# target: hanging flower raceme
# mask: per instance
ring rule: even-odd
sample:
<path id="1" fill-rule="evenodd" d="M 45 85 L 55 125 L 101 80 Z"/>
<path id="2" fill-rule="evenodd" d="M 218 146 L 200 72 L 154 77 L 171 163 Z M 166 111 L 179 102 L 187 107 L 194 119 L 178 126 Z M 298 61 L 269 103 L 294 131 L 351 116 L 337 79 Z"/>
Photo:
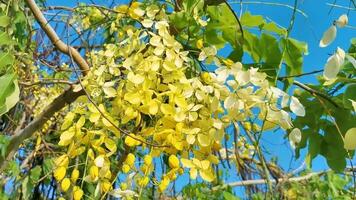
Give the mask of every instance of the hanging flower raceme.
<path id="1" fill-rule="evenodd" d="M 184 168 L 189 170 L 191 179 L 200 176 L 205 181 L 215 181 L 213 166 L 220 162 L 214 154 L 225 135 L 225 129 L 235 123 L 247 124 L 249 119 L 255 118 L 266 123 L 266 127 L 253 126 L 247 130 L 258 131 L 278 125 L 287 130 L 292 128 L 291 118 L 288 112 L 282 109 L 288 105 L 295 115 L 305 116 L 305 109 L 297 99 L 270 85 L 265 73 L 259 72 L 256 68 L 244 69 L 241 63 L 228 60 L 221 61 L 216 55 L 217 51 L 214 46 L 206 47 L 200 42 L 201 51 L 197 60 L 215 64 L 218 68 L 213 72 L 198 72 L 194 75 L 188 75 L 188 69 L 192 69 L 193 62 L 192 57 L 170 33 L 168 19 L 163 9 L 156 9 L 156 6 L 143 7 L 137 4 L 128 10 L 129 15 L 118 14 L 121 21 L 127 18 L 140 21 L 142 26 L 127 26 L 123 29 L 115 28 L 121 35 L 118 42 L 106 45 L 104 50 L 90 52 L 89 57 L 92 64 L 91 70 L 82 83 L 91 100 L 86 97 L 79 98 L 75 107 L 67 116 L 63 124 L 59 144 L 67 150 L 66 156 L 58 157 L 58 170 L 55 175 L 57 181 L 65 180 L 62 186 L 63 191 L 73 187 L 74 199 L 79 199 L 83 194 L 76 184 L 79 174 L 77 168 L 66 170 L 65 166 L 81 158 L 85 163 L 86 173 L 83 180 L 96 185 L 98 193 L 105 193 L 111 190 L 110 183 L 119 176 L 134 172 L 137 186 L 144 187 L 149 183 L 155 160 L 163 156 L 167 157 L 166 170 L 157 183 L 159 190 L 163 192 L 178 175 L 184 172 Z M 119 140 L 134 152 L 128 153 L 122 163 L 117 163 L 115 158 L 119 148 Z M 111 193 L 115 196 L 137 195 L 124 188 Z M 72 171 L 71 178 L 67 172 Z"/>

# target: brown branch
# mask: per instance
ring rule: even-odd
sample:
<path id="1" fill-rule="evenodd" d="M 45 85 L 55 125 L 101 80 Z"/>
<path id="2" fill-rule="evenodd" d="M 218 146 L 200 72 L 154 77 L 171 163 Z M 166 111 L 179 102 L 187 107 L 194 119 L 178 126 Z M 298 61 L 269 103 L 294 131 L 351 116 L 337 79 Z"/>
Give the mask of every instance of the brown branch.
<path id="1" fill-rule="evenodd" d="M 25 87 L 30 87 L 38 85 L 42 85 L 55 84 L 60 84 L 73 85 L 76 83 L 65 80 L 59 80 L 53 79 L 55 80 L 45 80 L 34 82 L 19 82 L 19 84 L 24 86 Z"/>
<path id="2" fill-rule="evenodd" d="M 68 89 L 54 100 L 51 104 L 46 107 L 38 117 L 23 129 L 16 133 L 11 138 L 6 152 L 5 159 L 2 156 L 0 159 L 0 171 L 3 170 L 7 163 L 15 153 L 18 148 L 23 141 L 29 138 L 47 122 L 55 113 L 59 111 L 68 104 L 73 102 L 80 96 L 84 94 L 83 90 L 78 92 L 73 92 L 72 88 L 68 88 Z"/>
<path id="3" fill-rule="evenodd" d="M 69 46 L 62 41 L 54 30 L 50 25 L 44 16 L 39 8 L 36 4 L 34 0 L 26 0 L 26 2 L 33 14 L 36 20 L 44 31 L 55 47 L 60 51 L 68 55 L 70 50 L 74 60 L 81 69 L 82 71 L 83 69 L 83 74 L 86 75 L 89 71 L 89 66 L 88 64 L 83 58 L 77 50 L 70 46 Z"/>

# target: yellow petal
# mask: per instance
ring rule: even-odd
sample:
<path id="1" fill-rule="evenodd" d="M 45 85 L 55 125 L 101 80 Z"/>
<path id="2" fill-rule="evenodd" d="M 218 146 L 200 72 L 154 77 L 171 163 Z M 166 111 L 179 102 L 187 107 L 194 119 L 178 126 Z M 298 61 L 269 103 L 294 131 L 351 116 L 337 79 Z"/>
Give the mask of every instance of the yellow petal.
<path id="1" fill-rule="evenodd" d="M 157 114 L 158 110 L 159 106 L 158 108 L 158 104 L 155 100 L 151 100 L 153 101 L 150 101 L 149 106 L 149 112 L 152 116 L 153 115 Z"/>
<path id="2" fill-rule="evenodd" d="M 144 158 L 144 163 L 149 166 L 150 165 L 152 164 L 152 156 L 148 155 L 145 155 Z"/>
<path id="3" fill-rule="evenodd" d="M 99 168 L 96 166 L 91 166 L 89 170 L 89 173 L 91 180 L 96 180 L 98 178 L 99 174 Z"/>
<path id="4" fill-rule="evenodd" d="M 214 175 L 211 170 L 200 170 L 199 173 L 203 180 L 208 181 L 206 182 L 211 182 L 215 179 Z"/>
<path id="5" fill-rule="evenodd" d="M 210 145 L 211 143 L 211 139 L 208 135 L 202 134 L 198 134 L 198 141 L 201 146 L 206 147 Z"/>
<path id="6" fill-rule="evenodd" d="M 205 160 L 201 161 L 201 168 L 204 170 L 206 170 L 210 168 L 210 161 L 208 160 Z"/>
<path id="7" fill-rule="evenodd" d="M 192 179 L 196 179 L 197 177 L 197 173 L 198 173 L 197 169 L 193 168 L 191 168 L 190 171 L 190 178 Z"/>
<path id="8" fill-rule="evenodd" d="M 103 90 L 106 96 L 110 98 L 112 97 L 116 97 L 117 96 L 117 92 L 116 92 L 115 88 L 111 87 L 104 87 Z"/>
<path id="9" fill-rule="evenodd" d="M 168 160 L 169 164 L 169 166 L 173 169 L 179 168 L 179 159 L 174 155 L 170 155 Z"/>
<path id="10" fill-rule="evenodd" d="M 133 134 L 129 134 L 129 136 L 126 136 L 125 140 L 125 144 L 130 147 L 132 147 L 137 146 L 141 144 L 142 143 L 135 138 L 139 138 L 137 136 Z"/>
<path id="11" fill-rule="evenodd" d="M 77 122 L 76 125 L 76 126 L 79 130 L 82 126 L 83 128 L 83 126 L 85 123 L 85 117 L 83 116 L 81 116 Z"/>
<path id="12" fill-rule="evenodd" d="M 58 167 L 54 172 L 54 177 L 58 182 L 60 181 L 65 177 L 66 173 L 66 167 L 65 167 L 61 166 L 63 167 Z"/>
<path id="13" fill-rule="evenodd" d="M 182 165 L 187 168 L 194 168 L 195 166 L 192 161 L 184 158 L 181 158 Z"/>
<path id="14" fill-rule="evenodd" d="M 187 135 L 186 140 L 188 143 L 192 145 L 193 144 L 194 144 L 196 139 L 195 138 L 196 136 L 191 134 L 189 135 Z"/>
<path id="15" fill-rule="evenodd" d="M 161 104 L 160 108 L 162 113 L 166 115 L 170 115 L 174 114 L 175 110 L 174 112 L 174 109 L 171 105 L 167 104 Z"/>
<path id="16" fill-rule="evenodd" d="M 125 100 L 131 103 L 132 104 L 139 104 L 141 101 L 141 95 L 138 93 L 126 93 L 124 96 L 124 100 Z"/>
<path id="17" fill-rule="evenodd" d="M 295 128 L 290 132 L 289 136 L 289 140 L 295 144 L 297 144 L 301 141 L 302 135 L 302 134 L 299 128 Z"/>
<path id="18" fill-rule="evenodd" d="M 73 190 L 73 199 L 76 200 L 81 200 L 84 193 L 82 189 L 76 186 L 75 186 Z"/>
<path id="19" fill-rule="evenodd" d="M 91 113 L 89 119 L 90 122 L 95 123 L 99 121 L 101 114 L 99 113 Z"/>
<path id="20" fill-rule="evenodd" d="M 73 183 L 77 183 L 76 182 L 79 177 L 80 173 L 78 169 L 74 169 L 72 172 L 71 176 L 71 180 Z"/>
<path id="21" fill-rule="evenodd" d="M 204 43 L 202 39 L 199 39 L 198 41 L 197 39 L 196 46 L 198 49 L 202 49 L 204 47 Z"/>
<path id="22" fill-rule="evenodd" d="M 63 192 L 65 192 L 69 189 L 70 185 L 71 185 L 70 180 L 69 178 L 64 178 L 61 183 L 61 188 Z"/>
<path id="23" fill-rule="evenodd" d="M 137 74 L 136 75 L 132 72 L 129 72 L 127 76 L 127 79 L 130 81 L 135 84 L 139 84 L 143 83 L 143 82 L 145 78 L 143 75 Z"/>
<path id="24" fill-rule="evenodd" d="M 136 158 L 135 159 L 135 155 L 131 153 L 129 153 L 126 158 L 125 163 L 131 166 L 133 166 Z"/>
<path id="25" fill-rule="evenodd" d="M 75 113 L 69 112 L 64 119 L 64 120 L 61 126 L 61 130 L 65 130 L 70 127 L 73 123 L 73 121 L 76 115 Z"/>
<path id="26" fill-rule="evenodd" d="M 64 166 L 62 167 L 67 167 L 69 163 L 69 159 L 68 155 L 64 154 L 65 155 L 62 155 L 55 160 L 54 162 L 56 167 L 60 167 Z"/>

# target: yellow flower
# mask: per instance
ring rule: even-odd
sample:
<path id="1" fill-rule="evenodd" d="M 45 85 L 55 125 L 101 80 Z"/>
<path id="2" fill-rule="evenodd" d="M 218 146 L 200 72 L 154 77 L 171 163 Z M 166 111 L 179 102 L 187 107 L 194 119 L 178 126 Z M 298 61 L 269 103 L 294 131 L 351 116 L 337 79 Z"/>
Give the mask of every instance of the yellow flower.
<path id="1" fill-rule="evenodd" d="M 124 173 L 128 173 L 130 170 L 130 166 L 126 164 L 123 164 L 122 169 L 123 174 Z"/>
<path id="2" fill-rule="evenodd" d="M 202 49 L 204 47 L 204 43 L 202 39 L 199 39 L 198 41 L 197 39 L 196 46 L 198 49 Z"/>
<path id="3" fill-rule="evenodd" d="M 54 162 L 55 166 L 60 167 L 67 167 L 69 163 L 69 159 L 68 155 L 64 154 L 65 155 L 62 155 L 56 159 L 55 160 Z"/>
<path id="4" fill-rule="evenodd" d="M 73 199 L 76 200 L 81 200 L 83 195 L 84 194 L 82 189 L 80 187 L 76 186 L 73 188 Z"/>
<path id="5" fill-rule="evenodd" d="M 147 154 L 144 158 L 144 163 L 148 166 L 152 164 L 152 156 L 148 155 Z"/>
<path id="6" fill-rule="evenodd" d="M 169 160 L 169 165 L 172 169 L 179 168 L 179 159 L 174 155 L 170 155 L 169 159 L 168 162 Z"/>
<path id="7" fill-rule="evenodd" d="M 215 179 L 214 175 L 210 166 L 210 161 L 208 160 L 199 160 L 195 158 L 194 158 L 191 160 L 186 159 L 182 158 L 181 160 L 184 167 L 189 168 L 190 168 L 190 178 L 192 179 L 196 179 L 198 172 L 202 179 L 208 182 L 211 182 Z"/>
<path id="8" fill-rule="evenodd" d="M 79 176 L 79 170 L 78 169 L 74 169 L 72 172 L 71 176 L 71 180 L 74 184 L 76 182 Z"/>
<path id="9" fill-rule="evenodd" d="M 61 183 L 61 187 L 63 192 L 66 192 L 69 188 L 71 184 L 69 178 L 64 178 Z"/>
<path id="10" fill-rule="evenodd" d="M 66 167 L 65 167 L 61 166 L 63 167 L 58 167 L 54 172 L 54 176 L 57 181 L 60 181 L 65 177 L 66 173 Z"/>
<path id="11" fill-rule="evenodd" d="M 121 5 L 115 8 L 116 13 L 117 12 L 120 13 L 126 13 L 128 9 L 128 6 L 126 5 Z"/>
<path id="12" fill-rule="evenodd" d="M 126 164 L 130 166 L 133 166 L 135 161 L 135 155 L 131 153 L 130 152 L 127 156 L 126 160 L 125 161 Z"/>
<path id="13" fill-rule="evenodd" d="M 230 66 L 234 64 L 234 62 L 232 60 L 228 59 L 224 59 L 222 60 L 223 62 L 226 66 Z"/>
<path id="14" fill-rule="evenodd" d="M 97 166 L 91 166 L 89 170 L 89 173 L 92 180 L 96 180 L 98 178 L 99 174 L 99 170 Z"/>
<path id="15" fill-rule="evenodd" d="M 126 136 L 125 140 L 125 144 L 130 147 L 132 147 L 140 145 L 141 143 L 138 139 L 137 141 L 138 137 L 139 136 L 135 136 L 135 135 L 131 133 L 131 134 L 128 135 L 130 136 Z"/>
<path id="16" fill-rule="evenodd" d="M 146 176 L 142 178 L 139 180 L 139 185 L 142 187 L 146 186 L 148 184 L 149 180 L 150 179 Z"/>
<path id="17" fill-rule="evenodd" d="M 101 189 L 103 193 L 110 192 L 108 191 L 112 190 L 112 186 L 110 182 L 108 181 L 105 181 L 101 182 Z"/>
<path id="18" fill-rule="evenodd" d="M 127 183 L 121 183 L 120 186 L 121 190 L 126 190 L 128 187 Z"/>
<path id="19" fill-rule="evenodd" d="M 165 176 L 159 185 L 159 187 L 158 187 L 160 192 L 163 192 L 168 186 L 170 182 L 171 181 L 167 178 Z"/>
<path id="20" fill-rule="evenodd" d="M 203 81 L 207 84 L 211 83 L 212 81 L 212 79 L 209 73 L 210 72 L 202 72 L 200 76 L 202 80 Z"/>

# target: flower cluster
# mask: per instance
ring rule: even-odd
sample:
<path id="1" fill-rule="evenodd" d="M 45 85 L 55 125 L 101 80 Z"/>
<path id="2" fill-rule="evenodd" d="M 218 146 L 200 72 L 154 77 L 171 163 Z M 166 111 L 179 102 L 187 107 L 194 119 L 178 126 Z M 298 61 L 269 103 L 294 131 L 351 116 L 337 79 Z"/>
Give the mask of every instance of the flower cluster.
<path id="1" fill-rule="evenodd" d="M 135 173 L 137 186 L 144 187 L 150 182 L 155 160 L 163 156 L 166 157 L 166 169 L 159 182 L 152 180 L 153 184 L 157 184 L 160 191 L 164 191 L 177 176 L 188 170 L 192 179 L 199 177 L 211 183 L 215 178 L 213 166 L 219 164 L 219 160 L 215 153 L 219 151 L 228 127 L 235 123 L 240 123 L 248 131 L 262 131 L 278 126 L 287 130 L 293 127 L 289 113 L 282 108 L 289 107 L 292 112 L 299 116 L 306 114 L 298 99 L 270 85 L 265 74 L 260 72 L 255 68 L 245 69 L 242 64 L 218 58 L 216 48 L 211 46 L 205 47 L 201 44 L 200 56 L 191 55 L 170 32 L 168 19 L 163 10 L 156 6 L 142 7 L 135 3 L 131 8 L 119 7 L 118 20 L 126 18 L 137 20 L 141 23 L 135 26 L 129 25 L 124 28 L 117 28 L 113 25 L 112 30 L 118 32 L 118 42 L 107 44 L 103 50 L 92 52 L 89 56 L 92 67 L 90 72 L 78 87 L 79 90 L 83 85 L 89 96 L 79 98 L 74 108 L 66 117 L 62 125 L 59 145 L 66 148 L 67 153 L 57 158 L 55 176 L 57 181 L 61 181 L 62 190 L 66 192 L 72 185 L 78 197 L 83 191 L 76 185 L 78 177 L 82 176 L 84 181 L 96 184 L 98 193 L 106 193 L 112 190 L 111 183 L 121 174 Z M 202 72 L 194 71 L 194 59 L 215 64 L 218 68 L 213 72 Z M 122 163 L 115 163 L 119 147 L 119 141 L 123 141 L 127 149 L 135 150 L 127 154 Z M 79 174 L 76 158 L 82 160 L 86 169 L 84 174 Z M 264 123 L 260 126 L 248 126 L 250 119 L 255 119 Z M 69 163 L 75 163 L 70 177 L 68 167 Z M 121 169 L 116 169 L 118 164 Z"/>

